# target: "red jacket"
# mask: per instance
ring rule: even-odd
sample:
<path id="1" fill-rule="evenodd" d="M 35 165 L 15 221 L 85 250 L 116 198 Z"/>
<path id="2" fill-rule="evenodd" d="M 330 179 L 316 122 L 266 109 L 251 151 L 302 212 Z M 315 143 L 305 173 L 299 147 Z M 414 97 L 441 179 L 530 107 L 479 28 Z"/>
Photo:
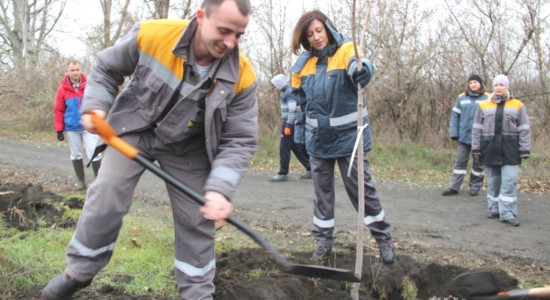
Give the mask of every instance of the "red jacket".
<path id="1" fill-rule="evenodd" d="M 69 82 L 68 75 L 63 78 L 57 91 L 55 107 L 54 108 L 54 126 L 56 132 L 63 131 L 82 131 L 83 127 L 80 123 L 80 113 L 79 111 L 81 106 L 84 90 L 87 81 L 86 76 L 82 73 L 79 87 L 77 91 Z"/>

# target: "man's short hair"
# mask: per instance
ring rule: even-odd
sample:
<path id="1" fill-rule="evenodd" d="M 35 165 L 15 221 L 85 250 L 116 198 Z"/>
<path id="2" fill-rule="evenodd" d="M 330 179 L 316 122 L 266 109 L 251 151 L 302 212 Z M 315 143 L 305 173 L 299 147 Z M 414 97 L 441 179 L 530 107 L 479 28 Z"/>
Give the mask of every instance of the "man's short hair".
<path id="1" fill-rule="evenodd" d="M 67 66 L 72 65 L 70 64 L 75 64 L 76 66 L 76 64 L 80 65 L 80 62 L 76 59 L 70 59 L 67 64 Z"/>
<path id="2" fill-rule="evenodd" d="M 204 0 L 201 6 L 201 8 L 205 11 L 207 18 L 213 10 L 218 7 L 225 1 L 232 1 L 236 2 L 237 5 L 240 12 L 245 16 L 247 16 L 251 14 L 251 7 L 250 0 Z"/>

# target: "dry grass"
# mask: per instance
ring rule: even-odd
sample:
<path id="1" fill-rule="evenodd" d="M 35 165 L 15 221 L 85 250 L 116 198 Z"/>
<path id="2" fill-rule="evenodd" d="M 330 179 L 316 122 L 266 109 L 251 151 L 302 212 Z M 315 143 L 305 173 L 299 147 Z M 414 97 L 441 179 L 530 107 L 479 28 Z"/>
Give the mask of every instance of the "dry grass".
<path id="1" fill-rule="evenodd" d="M 433 137 L 426 134 L 432 131 L 426 127 L 420 130 L 425 135 L 419 136 L 420 142 L 403 141 L 396 139 L 394 128 L 399 125 L 388 123 L 383 126 L 387 126 L 384 131 L 373 129 L 374 150 L 369 153 L 372 170 L 378 180 L 390 180 L 432 186 L 445 186 L 450 179 L 457 146 L 443 133 L 432 133 Z M 28 86 L 24 83 L 12 82 L 8 85 L 0 85 L 0 136 L 59 146 L 54 137 L 53 122 L 53 110 L 58 80 L 50 77 L 38 79 L 45 84 Z M 252 168 L 259 169 L 277 170 L 279 162 L 278 154 L 280 122 L 277 95 L 273 90 L 263 87 L 259 94 L 259 101 L 260 146 L 251 163 Z M 550 192 L 549 168 L 550 164 L 550 153 L 546 150 L 550 145 L 550 139 L 547 134 L 543 134 L 544 128 L 534 128 L 534 138 L 531 158 L 522 164 L 520 176 L 520 190 L 525 192 L 544 193 Z M 303 168 L 294 157 L 291 162 L 291 170 L 300 172 Z"/>

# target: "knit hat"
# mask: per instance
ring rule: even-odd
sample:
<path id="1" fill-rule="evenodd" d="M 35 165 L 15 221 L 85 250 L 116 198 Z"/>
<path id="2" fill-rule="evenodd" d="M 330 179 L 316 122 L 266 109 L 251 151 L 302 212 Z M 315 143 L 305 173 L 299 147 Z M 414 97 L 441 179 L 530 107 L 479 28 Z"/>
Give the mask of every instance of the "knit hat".
<path id="1" fill-rule="evenodd" d="M 478 82 L 483 86 L 483 84 L 482 80 L 480 76 L 476 74 L 471 74 L 469 78 L 468 77 L 468 82 L 472 81 L 473 80 L 474 80 Z"/>
<path id="2" fill-rule="evenodd" d="M 493 81 L 493 86 L 495 86 L 497 84 L 501 84 L 509 88 L 510 84 L 509 80 L 507 76 L 503 74 L 500 74 L 496 76 Z"/>
<path id="3" fill-rule="evenodd" d="M 278 89 L 281 90 L 287 85 L 288 81 L 287 77 L 286 76 L 282 74 L 278 74 L 271 79 L 271 83 Z"/>

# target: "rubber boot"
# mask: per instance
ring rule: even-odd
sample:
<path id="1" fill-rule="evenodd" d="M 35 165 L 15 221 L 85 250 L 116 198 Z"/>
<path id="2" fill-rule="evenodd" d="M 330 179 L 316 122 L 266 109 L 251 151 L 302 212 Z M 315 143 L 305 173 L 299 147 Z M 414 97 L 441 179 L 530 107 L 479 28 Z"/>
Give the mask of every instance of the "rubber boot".
<path id="1" fill-rule="evenodd" d="M 98 172 L 101 165 L 101 160 L 96 160 L 98 161 L 92 161 L 92 167 L 94 174 L 94 175 L 97 179 Z"/>
<path id="2" fill-rule="evenodd" d="M 86 287 L 90 285 L 91 281 L 83 282 L 79 282 L 71 278 L 65 274 L 61 274 L 56 277 L 49 282 L 44 288 L 42 292 L 42 297 L 46 300 L 72 299 L 72 297 L 77 291 Z"/>
<path id="3" fill-rule="evenodd" d="M 85 190 L 86 188 L 85 180 L 84 165 L 82 160 L 72 160 L 73 165 L 78 181 L 76 185 L 79 190 Z"/>

